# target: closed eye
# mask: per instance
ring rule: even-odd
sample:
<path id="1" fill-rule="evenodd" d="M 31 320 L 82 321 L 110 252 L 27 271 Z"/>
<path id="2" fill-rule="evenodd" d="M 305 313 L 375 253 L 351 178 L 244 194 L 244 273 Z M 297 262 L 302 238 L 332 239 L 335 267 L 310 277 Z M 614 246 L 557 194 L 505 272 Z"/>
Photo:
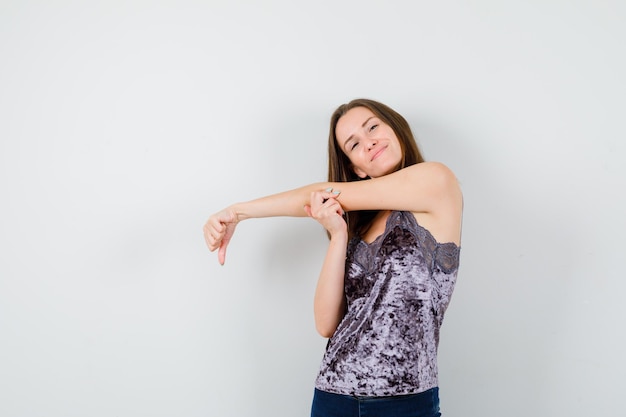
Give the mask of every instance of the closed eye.
<path id="1" fill-rule="evenodd" d="M 350 150 L 353 150 L 358 146 L 359 142 L 356 142 L 356 141 L 350 146 Z"/>
<path id="2" fill-rule="evenodd" d="M 369 130 L 370 132 L 376 129 L 378 126 L 379 125 L 375 124 L 371 126 Z"/>

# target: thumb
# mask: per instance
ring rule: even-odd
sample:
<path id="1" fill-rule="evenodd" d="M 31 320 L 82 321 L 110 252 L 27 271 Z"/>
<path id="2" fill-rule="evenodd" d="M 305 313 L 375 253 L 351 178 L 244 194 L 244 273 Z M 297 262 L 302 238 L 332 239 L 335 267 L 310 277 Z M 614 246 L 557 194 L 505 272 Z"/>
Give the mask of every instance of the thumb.
<path id="1" fill-rule="evenodd" d="M 218 260 L 220 264 L 220 265 L 224 265 L 225 261 L 227 245 L 229 243 L 222 241 L 219 248 L 218 253 Z"/>
<path id="2" fill-rule="evenodd" d="M 218 252 L 218 260 L 222 266 L 225 262 L 226 252 L 227 247 L 231 239 L 233 231 L 232 228 L 229 232 L 228 228 L 220 243 L 220 244 Z"/>

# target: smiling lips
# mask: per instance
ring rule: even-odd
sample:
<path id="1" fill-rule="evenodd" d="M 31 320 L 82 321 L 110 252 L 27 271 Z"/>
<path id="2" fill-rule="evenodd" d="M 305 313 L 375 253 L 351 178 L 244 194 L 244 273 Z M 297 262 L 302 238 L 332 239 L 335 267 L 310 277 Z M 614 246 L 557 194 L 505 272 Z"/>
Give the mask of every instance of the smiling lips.
<path id="1" fill-rule="evenodd" d="M 373 155 L 370 161 L 372 161 L 379 157 L 387 148 L 387 146 L 384 146 Z"/>

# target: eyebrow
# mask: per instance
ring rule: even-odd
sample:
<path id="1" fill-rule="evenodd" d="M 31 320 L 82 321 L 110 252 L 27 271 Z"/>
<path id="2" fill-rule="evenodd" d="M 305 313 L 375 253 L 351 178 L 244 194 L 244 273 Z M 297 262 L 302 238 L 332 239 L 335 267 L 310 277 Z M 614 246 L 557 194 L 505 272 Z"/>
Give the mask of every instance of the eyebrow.
<path id="1" fill-rule="evenodd" d="M 344 149 L 346 149 L 346 145 L 349 141 L 353 139 L 354 134 L 352 134 L 345 140 L 343 145 Z M 372 116 L 368 118 L 362 123 L 361 127 L 365 127 L 365 126 L 371 119 L 376 117 L 377 116 Z"/>

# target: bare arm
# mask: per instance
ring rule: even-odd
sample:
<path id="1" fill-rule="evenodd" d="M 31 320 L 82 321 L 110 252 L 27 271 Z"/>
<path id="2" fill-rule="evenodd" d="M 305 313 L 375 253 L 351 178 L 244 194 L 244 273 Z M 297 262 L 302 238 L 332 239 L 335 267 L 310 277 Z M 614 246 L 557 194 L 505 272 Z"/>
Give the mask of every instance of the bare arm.
<path id="1" fill-rule="evenodd" d="M 324 337 L 331 337 L 345 314 L 346 304 L 344 290 L 345 263 L 348 240 L 347 225 L 342 216 L 344 212 L 335 195 L 329 192 L 313 192 L 310 197 L 311 205 L 305 208 L 307 213 L 321 224 L 329 233 L 330 239 L 326 255 L 318 279 L 314 300 L 314 315 L 317 332 Z"/>
<path id="2" fill-rule="evenodd" d="M 316 329 L 321 336 L 327 338 L 331 337 L 345 314 L 346 304 L 344 288 L 345 263 L 347 243 L 347 232 L 345 236 L 331 237 L 327 251 L 317 283 L 314 299 L 314 314 Z"/>
<path id="3" fill-rule="evenodd" d="M 342 190 L 339 199 L 345 211 L 362 210 L 399 210 L 417 213 L 433 213 L 439 211 L 449 194 L 459 188 L 454 174 L 445 165 L 434 162 L 425 162 L 416 164 L 385 176 L 369 180 L 344 183 L 332 183 L 329 186 Z"/>
<path id="4" fill-rule="evenodd" d="M 243 203 L 237 203 L 211 216 L 204 226 L 204 234 L 209 249 L 213 251 L 219 248 L 218 256 L 220 263 L 224 263 L 226 248 L 238 222 L 245 219 L 278 216 L 289 216 L 300 217 L 308 215 L 302 207 L 311 206 L 311 193 L 330 188 L 342 191 L 337 199 L 345 211 L 362 210 L 403 210 L 415 213 L 427 213 L 439 218 L 460 218 L 462 198 L 456 179 L 450 170 L 442 164 L 431 162 L 424 162 L 403 169 L 385 176 L 369 180 L 339 183 L 317 183 Z M 457 233 L 451 228 L 452 232 L 450 239 L 445 235 L 444 240 L 458 241 Z"/>

